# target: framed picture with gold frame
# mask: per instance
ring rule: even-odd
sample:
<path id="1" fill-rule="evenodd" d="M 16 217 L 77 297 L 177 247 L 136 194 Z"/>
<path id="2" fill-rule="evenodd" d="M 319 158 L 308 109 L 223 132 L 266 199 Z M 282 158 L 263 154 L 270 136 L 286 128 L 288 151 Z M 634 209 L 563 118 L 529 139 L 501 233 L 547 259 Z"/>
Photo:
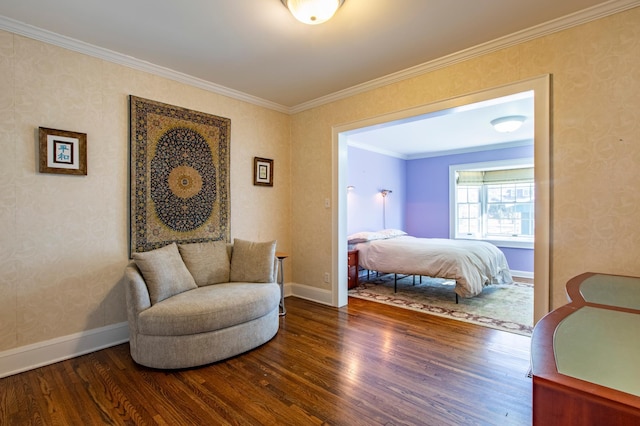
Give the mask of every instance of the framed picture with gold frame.
<path id="1" fill-rule="evenodd" d="M 46 173 L 80 175 L 87 175 L 87 137 L 86 133 L 82 133 L 39 127 L 39 173 Z"/>
<path id="2" fill-rule="evenodd" d="M 273 160 L 259 157 L 254 157 L 254 185 L 263 186 L 273 186 Z"/>

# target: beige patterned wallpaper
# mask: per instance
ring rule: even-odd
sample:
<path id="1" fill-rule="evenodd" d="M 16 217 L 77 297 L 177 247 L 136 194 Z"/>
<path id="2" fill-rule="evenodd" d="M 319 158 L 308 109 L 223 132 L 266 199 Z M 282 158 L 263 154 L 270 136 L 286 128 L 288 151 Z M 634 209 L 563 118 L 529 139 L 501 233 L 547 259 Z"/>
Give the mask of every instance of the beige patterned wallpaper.
<path id="1" fill-rule="evenodd" d="M 125 302 L 121 280 L 128 256 L 128 94 L 231 118 L 231 237 L 263 241 L 277 239 L 279 250 L 290 251 L 290 185 L 289 116 L 283 114 L 10 33 L 0 32 L 0 226 L 0 351 L 125 321 Z M 39 126 L 88 133 L 88 176 L 75 176 L 37 173 L 37 130 Z M 253 187 L 253 156 L 274 158 L 274 188 Z"/>
<path id="2" fill-rule="evenodd" d="M 640 193 L 635 187 L 640 181 L 640 7 L 631 10 L 300 113 L 290 116 L 0 30 L 0 280 L 0 351 L 10 349 L 126 320 L 121 280 L 128 253 L 128 100 L 129 94 L 231 118 L 231 237 L 261 240 L 278 239 L 278 249 L 291 252 L 285 280 L 328 291 L 321 276 L 332 267 L 332 210 L 324 208 L 324 198 L 332 198 L 332 127 L 546 74 L 553 75 L 552 206 L 552 302 L 555 307 L 565 303 L 564 283 L 573 276 L 587 270 L 640 276 L 640 231 L 636 223 L 640 212 Z M 88 133 L 88 177 L 38 174 L 37 170 L 36 130 L 40 126 Z M 274 158 L 274 188 L 252 186 L 252 156 Z"/>
<path id="3" fill-rule="evenodd" d="M 329 288 L 322 280 L 322 272 L 331 268 L 331 213 L 319 208 L 323 197 L 330 196 L 332 188 L 331 151 L 331 127 L 378 116 L 546 74 L 552 74 L 552 129 L 551 304 L 556 307 L 566 303 L 564 285 L 569 278 L 586 271 L 621 274 L 640 275 L 640 192 L 637 187 L 640 182 L 640 7 L 451 66 L 297 114 L 292 119 L 292 175 L 297 183 L 293 187 L 293 225 L 297 238 L 292 242 L 295 261 L 293 281 L 325 289 Z"/>

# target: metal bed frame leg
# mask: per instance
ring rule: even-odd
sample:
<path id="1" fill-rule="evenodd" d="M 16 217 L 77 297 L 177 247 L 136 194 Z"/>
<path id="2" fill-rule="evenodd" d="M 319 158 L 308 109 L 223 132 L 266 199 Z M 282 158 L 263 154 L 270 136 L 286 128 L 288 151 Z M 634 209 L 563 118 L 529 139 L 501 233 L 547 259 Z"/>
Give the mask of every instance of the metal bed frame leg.
<path id="1" fill-rule="evenodd" d="M 397 273 L 394 273 L 394 293 L 397 293 Z M 458 294 L 454 292 L 455 296 L 455 303 L 458 304 L 459 302 L 459 298 Z M 420 275 L 419 278 L 419 283 L 422 284 L 422 275 Z M 415 275 L 412 276 L 413 280 L 413 284 L 415 287 Z M 367 279 L 369 279 L 369 272 L 367 269 Z"/>

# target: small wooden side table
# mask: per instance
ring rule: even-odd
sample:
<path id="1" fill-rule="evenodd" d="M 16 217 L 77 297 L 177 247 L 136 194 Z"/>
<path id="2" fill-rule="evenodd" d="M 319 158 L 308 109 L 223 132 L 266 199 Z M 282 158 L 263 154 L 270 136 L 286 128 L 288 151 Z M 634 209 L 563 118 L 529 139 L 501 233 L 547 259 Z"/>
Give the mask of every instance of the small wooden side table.
<path id="1" fill-rule="evenodd" d="M 282 252 L 276 252 L 275 255 L 278 260 L 278 283 L 280 287 L 281 297 L 279 307 L 279 311 L 280 309 L 279 315 L 282 316 L 286 315 L 286 311 L 284 297 L 284 277 L 283 260 L 290 256 L 286 253 Z"/>
<path id="2" fill-rule="evenodd" d="M 358 250 L 352 250 L 348 252 L 348 289 L 354 288 L 358 286 L 358 270 L 359 258 Z"/>

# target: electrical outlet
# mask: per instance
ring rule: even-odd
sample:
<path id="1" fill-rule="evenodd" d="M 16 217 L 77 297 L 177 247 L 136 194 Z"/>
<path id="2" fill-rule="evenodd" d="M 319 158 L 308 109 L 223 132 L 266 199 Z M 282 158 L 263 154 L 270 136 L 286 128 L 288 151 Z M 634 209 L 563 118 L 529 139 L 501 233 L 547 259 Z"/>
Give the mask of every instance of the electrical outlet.
<path id="1" fill-rule="evenodd" d="M 325 283 L 329 283 L 330 281 L 330 276 L 329 272 L 325 272 L 324 275 L 324 281 Z"/>

